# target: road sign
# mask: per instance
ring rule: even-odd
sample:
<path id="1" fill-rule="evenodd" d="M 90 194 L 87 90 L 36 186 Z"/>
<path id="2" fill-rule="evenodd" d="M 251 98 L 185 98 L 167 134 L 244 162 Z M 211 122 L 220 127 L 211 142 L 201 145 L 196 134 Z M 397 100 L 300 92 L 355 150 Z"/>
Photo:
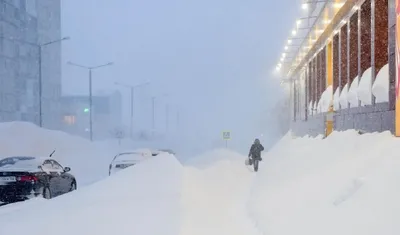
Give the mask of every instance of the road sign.
<path id="1" fill-rule="evenodd" d="M 230 132 L 228 131 L 224 131 L 223 134 L 223 139 L 226 140 L 230 140 L 231 139 Z"/>

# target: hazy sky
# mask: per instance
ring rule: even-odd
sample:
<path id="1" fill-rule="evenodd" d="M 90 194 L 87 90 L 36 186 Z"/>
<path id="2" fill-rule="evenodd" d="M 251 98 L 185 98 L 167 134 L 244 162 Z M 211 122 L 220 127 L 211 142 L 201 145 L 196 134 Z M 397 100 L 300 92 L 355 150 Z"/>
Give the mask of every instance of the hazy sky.
<path id="1" fill-rule="evenodd" d="M 104 90 L 121 89 L 124 95 L 124 121 L 128 123 L 129 111 L 129 91 L 112 85 L 116 81 L 132 84 L 150 81 L 150 86 L 137 92 L 135 112 L 136 125 L 144 129 L 151 127 L 151 96 L 167 93 L 171 96 L 166 100 L 157 99 L 157 128 L 165 130 L 165 102 L 171 105 L 171 128 L 174 128 L 177 109 L 181 110 L 181 129 L 185 130 L 185 136 L 192 141 L 213 143 L 221 140 L 221 131 L 230 130 L 233 136 L 232 144 L 250 144 L 255 137 L 262 133 L 268 134 L 269 130 L 262 130 L 259 123 L 268 121 L 264 114 L 274 103 L 279 92 L 278 81 L 271 74 L 280 55 L 286 39 L 295 23 L 296 15 L 299 8 L 298 0 L 255 0 L 251 1 L 235 0 L 71 0 L 62 0 L 62 31 L 64 36 L 70 36 L 72 40 L 63 42 L 63 93 L 87 93 L 88 88 L 87 71 L 66 65 L 68 60 L 87 65 L 95 65 L 113 61 L 116 65 L 98 70 L 93 73 L 94 90 Z"/>

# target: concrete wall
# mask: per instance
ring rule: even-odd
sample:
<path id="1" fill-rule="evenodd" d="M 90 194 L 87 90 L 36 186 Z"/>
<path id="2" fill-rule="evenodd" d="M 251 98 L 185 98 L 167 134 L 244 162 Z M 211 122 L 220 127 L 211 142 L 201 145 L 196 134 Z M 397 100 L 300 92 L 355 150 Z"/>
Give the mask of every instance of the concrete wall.
<path id="1" fill-rule="evenodd" d="M 390 131 L 394 134 L 394 110 L 391 110 L 388 103 L 381 103 L 374 106 L 360 107 L 341 110 L 335 113 L 334 118 L 334 130 L 338 131 L 342 131 L 351 129 L 360 130 L 367 132 L 377 132 Z M 296 136 L 306 136 L 304 135 L 316 136 L 320 134 L 324 134 L 325 126 L 325 114 L 317 114 L 319 115 L 310 116 L 307 121 L 300 120 L 292 122 L 291 129 Z"/>

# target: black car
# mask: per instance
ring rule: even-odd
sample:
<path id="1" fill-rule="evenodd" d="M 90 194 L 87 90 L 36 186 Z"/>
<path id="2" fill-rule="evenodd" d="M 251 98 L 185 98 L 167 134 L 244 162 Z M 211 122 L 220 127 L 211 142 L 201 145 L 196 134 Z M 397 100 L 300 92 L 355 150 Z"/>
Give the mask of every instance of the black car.
<path id="1" fill-rule="evenodd" d="M 21 201 L 40 196 L 44 198 L 49 199 L 72 191 L 77 188 L 77 183 L 75 177 L 68 172 L 72 169 L 68 167 L 63 167 L 55 160 L 51 158 L 42 158 L 26 156 L 15 156 L 13 157 L 8 157 L 0 160 L 0 202 L 7 203 Z"/>

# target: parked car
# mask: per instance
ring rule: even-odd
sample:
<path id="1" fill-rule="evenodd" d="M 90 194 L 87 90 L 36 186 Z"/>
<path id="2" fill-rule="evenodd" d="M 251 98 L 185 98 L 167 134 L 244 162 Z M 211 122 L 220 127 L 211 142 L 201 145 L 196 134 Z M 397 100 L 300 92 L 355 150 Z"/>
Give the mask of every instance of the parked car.
<path id="1" fill-rule="evenodd" d="M 129 151 L 123 152 L 116 155 L 113 159 L 109 166 L 109 175 L 110 175 L 128 167 L 129 167 L 133 166 L 142 161 L 153 156 L 153 154 L 150 150 L 144 149 L 137 149 L 139 150 Z"/>
<path id="2" fill-rule="evenodd" d="M 162 149 L 158 150 L 161 152 L 165 152 L 170 154 L 175 155 L 175 152 L 173 150 L 169 149 Z"/>
<path id="3" fill-rule="evenodd" d="M 68 167 L 63 167 L 55 160 L 51 158 L 45 158 L 26 156 L 12 156 L 0 160 L 0 201 L 6 203 L 26 200 L 35 197 L 41 196 L 46 199 L 50 199 L 57 196 L 70 192 L 77 189 L 77 182 L 74 176 L 68 173 L 71 169 Z"/>

